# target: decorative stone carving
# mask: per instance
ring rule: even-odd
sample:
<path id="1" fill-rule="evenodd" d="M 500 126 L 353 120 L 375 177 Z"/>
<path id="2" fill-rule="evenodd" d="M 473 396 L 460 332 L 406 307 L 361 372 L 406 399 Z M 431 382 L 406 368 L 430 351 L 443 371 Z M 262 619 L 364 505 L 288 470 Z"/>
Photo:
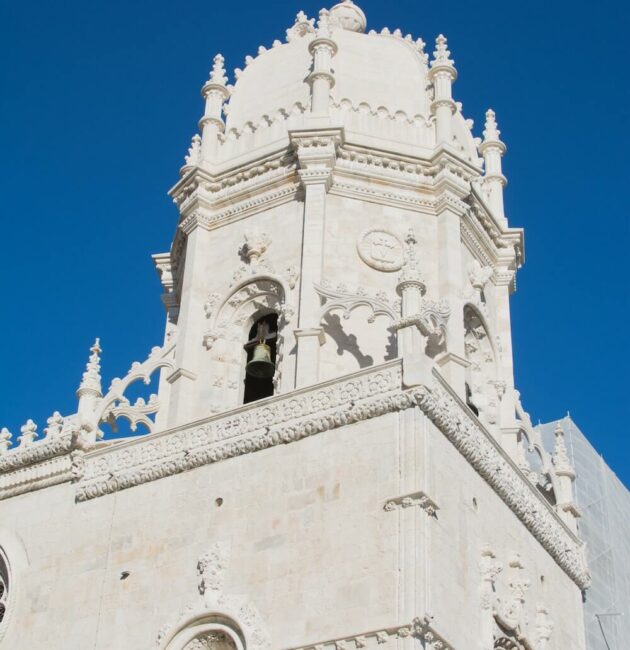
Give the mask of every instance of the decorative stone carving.
<path id="1" fill-rule="evenodd" d="M 7 451 L 11 444 L 12 434 L 7 427 L 3 427 L 0 431 L 0 455 Z"/>
<path id="2" fill-rule="evenodd" d="M 586 588 L 590 582 L 582 545 L 574 534 L 560 521 L 547 502 L 513 465 L 488 432 L 473 419 L 456 396 L 435 372 L 433 387 L 419 386 L 409 390 L 401 390 L 402 374 L 399 360 L 381 366 L 361 371 L 340 381 L 295 391 L 289 395 L 273 398 L 263 406 L 252 405 L 236 414 L 210 418 L 189 428 L 181 428 L 155 440 L 137 439 L 128 444 L 124 451 L 111 448 L 86 455 L 85 475 L 77 486 L 77 501 L 84 501 L 224 459 L 294 441 L 351 423 L 419 406 L 505 502 L 580 588 Z M 0 458 L 0 470 L 4 458 Z"/>
<path id="3" fill-rule="evenodd" d="M 433 618 L 429 613 L 422 617 L 416 617 L 409 624 L 395 625 L 382 629 L 373 630 L 351 636 L 328 640 L 292 648 L 288 650 L 354 650 L 354 648 L 373 648 L 377 647 L 390 648 L 400 648 L 400 640 L 413 638 L 424 642 L 423 647 L 429 650 L 454 650 L 452 646 L 439 634 L 434 630 Z"/>
<path id="4" fill-rule="evenodd" d="M 427 496 L 423 491 L 417 492 L 387 500 L 384 506 L 384 510 L 390 512 L 399 509 L 404 509 L 412 507 L 418 507 L 425 511 L 430 516 L 434 516 L 439 508 L 434 501 Z"/>
<path id="5" fill-rule="evenodd" d="M 383 228 L 373 228 L 363 232 L 360 236 L 357 245 L 357 249 L 360 257 L 367 265 L 377 270 L 388 272 L 393 272 L 401 269 L 404 261 L 403 246 L 399 238 L 391 232 Z"/>
<path id="6" fill-rule="evenodd" d="M 228 565 L 228 555 L 226 545 L 217 542 L 211 550 L 200 557 L 197 564 L 197 573 L 201 580 L 198 586 L 199 596 L 185 607 L 174 621 L 165 625 L 159 632 L 157 638 L 157 646 L 162 650 L 203 650 L 212 648 L 214 650 L 239 650 L 245 646 L 248 650 L 270 650 L 270 639 L 259 612 L 249 601 L 241 597 L 223 594 L 223 577 Z M 181 638 L 190 638 L 192 632 L 193 638 L 182 645 Z"/>
<path id="7" fill-rule="evenodd" d="M 383 315 L 393 320 L 400 314 L 400 300 L 391 300 L 385 292 L 381 291 L 371 295 L 362 286 L 351 292 L 343 283 L 334 288 L 330 282 L 323 280 L 320 285 L 315 285 L 315 289 L 319 295 L 323 303 L 321 316 L 323 317 L 326 313 L 335 310 L 342 310 L 344 319 L 348 319 L 353 310 L 362 306 L 368 307 L 371 311 L 367 321 L 372 324 L 378 316 Z"/>
<path id="8" fill-rule="evenodd" d="M 106 422 L 115 428 L 117 419 L 122 418 L 128 420 L 132 431 L 137 429 L 138 424 L 143 424 L 149 432 L 155 431 L 155 424 L 150 416 L 158 412 L 160 405 L 156 395 L 151 395 L 147 401 L 143 398 L 138 398 L 132 405 L 124 394 L 130 385 L 138 381 L 142 381 L 148 386 L 151 382 L 151 377 L 158 369 L 165 368 L 172 372 L 176 370 L 173 357 L 174 349 L 172 345 L 165 347 L 154 347 L 149 356 L 144 362 L 133 362 L 125 378 L 113 378 L 108 393 L 99 401 L 89 422 L 92 427 L 97 428 L 100 423 Z"/>
<path id="9" fill-rule="evenodd" d="M 1 556 L 0 557 L 0 626 L 7 616 L 7 612 L 9 596 L 9 592 L 8 571 Z"/>
<path id="10" fill-rule="evenodd" d="M 286 30 L 286 36 L 287 42 L 290 42 L 297 38 L 301 38 L 309 34 L 315 34 L 314 22 L 316 21 L 312 18 L 310 20 L 302 10 L 297 15 L 293 26 Z"/>
<path id="11" fill-rule="evenodd" d="M 233 640 L 228 637 L 225 633 L 218 631 L 214 631 L 210 632 L 204 633 L 194 639 L 185 646 L 185 650 L 237 650 Z"/>
<path id="12" fill-rule="evenodd" d="M 241 249 L 242 256 L 247 260 L 249 264 L 255 265 L 263 255 L 271 244 L 271 238 L 265 233 L 256 232 L 245 236 L 245 242 Z"/>
<path id="13" fill-rule="evenodd" d="M 202 595 L 209 591 L 222 591 L 223 585 L 224 573 L 230 560 L 226 546 L 217 543 L 206 553 L 200 557 L 197 566 L 197 572 L 200 578 L 199 587 L 199 593 Z"/>
<path id="14" fill-rule="evenodd" d="M 52 416 L 47 419 L 47 428 L 44 429 L 44 432 L 46 439 L 54 438 L 61 434 L 63 427 L 64 419 L 58 411 L 55 411 Z"/>
<path id="15" fill-rule="evenodd" d="M 20 447 L 27 447 L 33 444 L 34 441 L 37 436 L 37 425 L 30 418 L 20 429 L 22 435 L 18 439 L 20 442 Z"/>

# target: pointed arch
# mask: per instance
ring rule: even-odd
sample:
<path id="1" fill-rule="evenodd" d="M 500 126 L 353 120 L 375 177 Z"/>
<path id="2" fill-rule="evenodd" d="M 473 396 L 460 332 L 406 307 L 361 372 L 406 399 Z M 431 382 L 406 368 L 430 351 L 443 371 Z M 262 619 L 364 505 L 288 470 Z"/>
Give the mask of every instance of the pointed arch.
<path id="1" fill-rule="evenodd" d="M 470 364 L 466 370 L 466 391 L 467 403 L 485 425 L 497 425 L 499 418 L 499 410 L 500 396 L 498 388 L 501 381 L 501 365 L 499 361 L 499 346 L 493 335 L 485 317 L 479 309 L 473 303 L 466 303 L 463 310 L 465 355 Z"/>

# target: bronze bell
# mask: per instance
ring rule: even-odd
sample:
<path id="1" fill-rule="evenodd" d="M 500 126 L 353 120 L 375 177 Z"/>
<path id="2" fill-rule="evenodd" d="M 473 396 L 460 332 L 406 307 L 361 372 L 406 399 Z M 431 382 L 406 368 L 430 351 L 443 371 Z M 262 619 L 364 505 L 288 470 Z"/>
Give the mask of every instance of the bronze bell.
<path id="1" fill-rule="evenodd" d="M 252 359 L 246 364 L 246 373 L 253 377 L 261 379 L 267 379 L 272 377 L 275 373 L 275 365 L 271 359 L 271 351 L 269 346 L 261 340 L 254 348 Z"/>

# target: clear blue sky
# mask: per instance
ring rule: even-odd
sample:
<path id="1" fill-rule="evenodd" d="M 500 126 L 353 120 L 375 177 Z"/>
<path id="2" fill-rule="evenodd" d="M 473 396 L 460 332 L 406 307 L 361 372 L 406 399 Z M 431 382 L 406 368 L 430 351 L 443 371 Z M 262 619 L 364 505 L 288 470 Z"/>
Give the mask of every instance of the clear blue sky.
<path id="1" fill-rule="evenodd" d="M 0 112 L 2 241 L 5 258 L 0 331 L 0 424 L 16 433 L 29 416 L 43 428 L 51 411 L 74 412 L 75 394 L 93 337 L 102 337 L 104 376 L 107 384 L 162 340 L 164 315 L 150 254 L 168 250 L 178 215 L 166 192 L 173 183 L 203 108 L 199 92 L 217 51 L 224 53 L 229 68 L 242 67 L 244 56 L 282 36 L 300 8 L 313 16 L 321 5 L 311 0 L 272 2 L 245 0 L 238 2 L 141 0 L 4 2 L 0 9 L 0 53 L 2 57 Z M 399 28 L 432 44 L 437 33 L 446 33 L 460 76 L 453 91 L 480 136 L 485 108 L 495 108 L 508 150 L 504 165 L 509 181 L 505 200 L 511 224 L 526 227 L 526 264 L 520 273 L 512 307 L 517 385 L 534 422 L 561 418 L 568 410 L 626 484 L 630 485 L 628 418 L 628 207 L 628 53 L 623 51 L 630 15 L 626 3 L 535 0 L 526 3 L 398 0 L 394 2 L 362 0 L 371 28 Z"/>

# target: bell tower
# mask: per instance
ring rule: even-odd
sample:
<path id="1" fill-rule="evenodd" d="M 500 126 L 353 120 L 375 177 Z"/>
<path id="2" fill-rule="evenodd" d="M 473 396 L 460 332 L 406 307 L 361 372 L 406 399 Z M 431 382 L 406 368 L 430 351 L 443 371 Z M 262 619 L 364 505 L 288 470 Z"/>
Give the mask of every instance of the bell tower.
<path id="1" fill-rule="evenodd" d="M 27 420 L 17 446 L 6 428 L 0 431 L 0 519 L 16 529 L 12 537 L 0 525 L 0 598 L 10 647 L 271 650 L 561 649 L 585 650 L 581 597 L 589 582 L 573 489 L 575 477 L 562 428 L 556 429 L 554 454 L 547 453 L 514 384 L 509 300 L 525 255 L 523 229 L 512 227 L 504 206 L 503 144 L 494 111 L 488 110 L 483 131 L 467 119 L 453 89 L 458 75 L 447 38 L 439 34 L 430 56 L 422 39 L 387 29 L 368 31 L 366 14 L 351 0 L 345 0 L 311 18 L 300 11 L 282 39 L 260 46 L 229 74 L 223 56 L 216 55 L 202 94 L 206 106 L 171 195 L 178 212 L 172 247 L 153 258 L 162 283 L 166 318 L 164 342 L 107 387 L 101 378 L 102 348 L 96 339 L 77 393 L 77 413 L 52 415 L 40 441 L 35 422 Z M 158 393 L 131 401 L 129 387 L 159 375 Z M 126 418 L 136 435 L 103 438 L 105 427 Z M 13 549 L 23 541 L 26 569 Z M 65 597 L 46 599 L 55 588 Z"/>

